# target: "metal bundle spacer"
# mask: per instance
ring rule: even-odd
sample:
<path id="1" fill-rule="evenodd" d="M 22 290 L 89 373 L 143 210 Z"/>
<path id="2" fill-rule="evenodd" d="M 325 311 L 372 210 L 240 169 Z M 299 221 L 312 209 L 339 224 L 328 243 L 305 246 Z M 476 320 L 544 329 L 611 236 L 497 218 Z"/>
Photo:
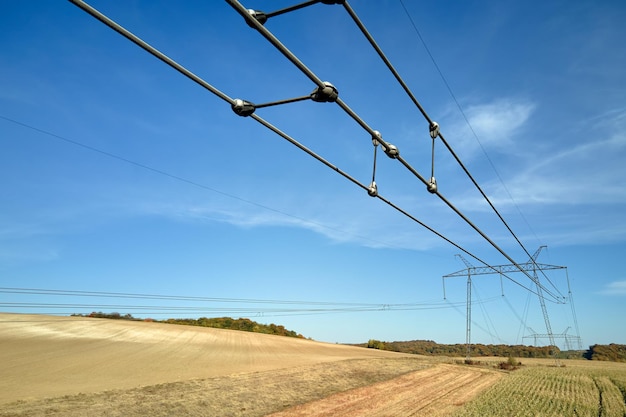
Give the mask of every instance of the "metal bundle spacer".
<path id="1" fill-rule="evenodd" d="M 264 12 L 257 10 L 251 9 L 247 9 L 247 12 L 249 16 L 257 21 L 263 26 L 268 19 L 267 16 Z M 247 24 L 252 28 L 255 29 L 257 28 L 254 25 L 249 19 L 245 19 Z"/>
<path id="2" fill-rule="evenodd" d="M 430 193 L 434 194 L 437 193 L 437 183 L 435 178 L 434 176 L 430 178 L 430 180 L 427 185 L 427 189 Z"/>
<path id="3" fill-rule="evenodd" d="M 251 102 L 239 99 L 234 99 L 234 100 L 231 106 L 232 110 L 238 115 L 244 117 L 251 116 L 249 115 L 253 114 L 256 108 L 254 104 Z"/>
<path id="4" fill-rule="evenodd" d="M 320 102 L 335 102 L 338 97 L 338 91 L 334 85 L 328 82 L 323 82 L 324 87 L 318 87 L 311 93 L 310 97 L 313 101 Z"/>
<path id="5" fill-rule="evenodd" d="M 399 155 L 399 151 L 397 147 L 393 144 L 387 143 L 387 147 L 384 150 L 385 154 L 390 158 L 393 159 L 397 159 Z"/>
<path id="6" fill-rule="evenodd" d="M 373 131 L 374 135 L 372 137 L 372 143 L 375 147 L 379 145 L 382 138 L 382 134 L 379 131 L 375 130 Z"/>
<path id="7" fill-rule="evenodd" d="M 378 192 L 377 185 L 375 181 L 372 181 L 367 190 L 369 196 L 373 197 L 377 197 L 378 196 Z"/>
<path id="8" fill-rule="evenodd" d="M 432 121 L 429 127 L 429 130 L 431 138 L 434 139 L 439 135 L 440 131 L 440 127 L 438 123 L 433 121 Z"/>

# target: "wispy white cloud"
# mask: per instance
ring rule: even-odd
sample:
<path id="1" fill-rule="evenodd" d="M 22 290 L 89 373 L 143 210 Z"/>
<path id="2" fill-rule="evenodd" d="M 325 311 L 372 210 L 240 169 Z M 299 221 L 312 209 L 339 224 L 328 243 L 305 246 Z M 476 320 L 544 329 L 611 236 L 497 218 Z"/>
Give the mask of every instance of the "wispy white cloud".
<path id="1" fill-rule="evenodd" d="M 478 177 L 482 188 L 508 222 L 520 226 L 514 228 L 518 233 L 529 226 L 524 217 L 531 218 L 531 227 L 552 244 L 593 244 L 626 240 L 626 228 L 623 214 L 626 201 L 626 108 L 599 108 L 598 113 L 563 126 L 545 140 L 525 139 L 536 105 L 530 101 L 510 98 L 468 107 L 465 112 L 486 151 L 498 167 L 498 176 L 483 162 L 477 164 L 480 149 L 464 121 L 456 120 L 453 124 L 455 136 L 449 138 L 463 137 L 460 142 L 452 143 L 464 162 L 469 163 L 471 172 Z M 477 216 L 488 216 L 492 210 L 479 193 L 472 187 L 460 187 L 453 191 L 448 191 L 447 197 L 473 220 Z M 464 129 L 464 134 L 457 134 Z"/>
<path id="2" fill-rule="evenodd" d="M 559 215 L 549 215 L 547 221 L 541 223 L 542 237 L 551 244 L 566 246 L 571 245 L 590 244 L 594 245 L 599 244 L 608 244 L 616 242 L 622 242 L 626 237 L 626 226 L 618 214 L 598 214 L 586 212 L 581 212 L 566 222 L 562 222 Z"/>
<path id="3" fill-rule="evenodd" d="M 465 112 L 472 127 L 483 144 L 484 145 L 505 145 L 510 142 L 512 137 L 527 121 L 533 112 L 535 105 L 525 100 L 505 99 L 498 99 L 492 103 L 470 106 Z"/>
<path id="4" fill-rule="evenodd" d="M 614 296 L 626 296 L 626 279 L 621 281 L 614 281 L 605 285 L 604 289 L 599 294 Z"/>
<path id="5" fill-rule="evenodd" d="M 587 131 L 577 135 L 577 140 L 571 141 L 577 144 L 564 146 L 562 142 L 555 142 L 552 149 L 538 155 L 515 162 L 520 168 L 511 170 L 512 176 L 504 179 L 504 184 L 496 179 L 484 184 L 483 187 L 496 207 L 505 208 L 515 205 L 522 207 L 545 205 L 563 206 L 584 205 L 595 205 L 626 204 L 626 166 L 623 162 L 626 158 L 626 110 L 617 113 L 613 112 L 598 117 L 605 118 L 595 123 L 605 126 L 602 130 L 591 137 Z M 480 196 L 472 192 L 461 198 L 459 204 L 469 210 L 482 211 L 489 209 Z"/>
<path id="6" fill-rule="evenodd" d="M 480 150 L 480 146 L 487 148 L 504 149 L 512 143 L 515 136 L 524 128 L 536 107 L 534 103 L 526 99 L 507 97 L 509 98 L 499 98 L 489 102 L 464 106 L 464 113 L 467 119 L 459 116 L 457 109 L 450 109 L 448 113 L 450 118 L 454 117 L 447 126 L 442 126 L 445 135 L 455 138 L 455 148 L 462 154 L 470 156 Z M 471 130 L 479 137 L 477 142 Z"/>
<path id="7" fill-rule="evenodd" d="M 586 141 L 570 147 L 565 146 L 551 155 L 545 155 L 539 161 L 529 164 L 528 168 L 520 172 L 506 183 L 517 204 L 587 204 L 591 205 L 606 204 L 626 204 L 626 166 L 623 162 L 626 158 L 626 134 L 624 130 L 626 112 L 616 116 L 612 122 L 610 131 L 589 137 Z M 506 204 L 507 199 L 500 199 L 502 204 Z M 497 195 L 501 195 L 501 190 L 495 190 Z"/>
<path id="8" fill-rule="evenodd" d="M 204 203 L 182 204 L 157 204 L 144 207 L 147 214 L 167 217 L 176 221 L 206 223 L 224 223 L 246 229 L 258 228 L 287 227 L 308 230 L 326 237 L 330 242 L 344 244 L 356 244 L 362 246 L 376 248 L 397 248 L 423 250 L 443 246 L 443 241 L 417 224 L 384 205 L 372 200 L 368 197 L 361 200 L 356 200 L 335 195 L 332 204 L 318 198 L 319 204 L 315 203 L 315 198 L 303 198 L 311 203 L 304 206 L 294 199 L 286 199 L 279 202 L 275 201 L 271 205 L 224 200 L 219 202 L 213 201 Z"/>

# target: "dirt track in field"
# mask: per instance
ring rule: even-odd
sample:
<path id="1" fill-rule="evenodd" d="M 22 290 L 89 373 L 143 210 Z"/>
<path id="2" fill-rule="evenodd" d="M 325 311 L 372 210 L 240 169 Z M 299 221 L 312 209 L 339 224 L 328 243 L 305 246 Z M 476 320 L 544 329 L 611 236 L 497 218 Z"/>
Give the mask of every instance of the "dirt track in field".
<path id="1" fill-rule="evenodd" d="M 387 416 L 391 417 L 406 416 L 445 416 L 472 398 L 484 389 L 496 382 L 502 375 L 492 371 L 441 364 L 431 368 L 414 372 L 390 380 L 332 395 L 326 398 L 301 405 L 270 415 L 270 417 L 318 417 L 327 416 L 362 417 Z"/>
<path id="2" fill-rule="evenodd" d="M 285 337 L 198 327 L 116 320 L 7 314 L 0 313 L 0 415 L 15 416 L 168 416 L 172 415 L 257 417 L 279 412 L 273 416 L 389 416 L 400 417 L 417 415 L 444 416 L 496 381 L 501 374 L 491 371 L 445 364 L 436 359 Z"/>

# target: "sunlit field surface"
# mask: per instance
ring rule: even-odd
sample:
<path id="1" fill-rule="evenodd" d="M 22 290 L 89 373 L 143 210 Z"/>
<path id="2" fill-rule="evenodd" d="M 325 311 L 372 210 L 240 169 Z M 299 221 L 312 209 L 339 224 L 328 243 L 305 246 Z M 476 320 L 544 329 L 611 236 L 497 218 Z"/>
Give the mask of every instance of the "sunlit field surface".
<path id="1" fill-rule="evenodd" d="M 457 417 L 484 416 L 603 416 L 609 417 L 626 415 L 626 363 L 591 361 L 561 361 L 561 367 L 557 367 L 554 362 L 531 360 L 528 365 L 514 371 L 453 414 Z"/>
<path id="2" fill-rule="evenodd" d="M 323 343 L 297 338 L 238 331 L 149 322 L 70 317 L 0 314 L 0 416 L 55 416 L 72 417 L 125 416 L 238 416 L 243 417 L 336 416 L 349 417 L 382 416 L 404 417 L 413 416 L 443 417 L 452 416 L 625 416 L 626 363 L 577 360 L 562 360 L 559 366 L 551 359 L 521 359 L 522 367 L 512 371 L 498 369 L 503 357 L 476 358 L 476 365 L 465 365 L 463 358 L 413 355 L 344 345 Z"/>

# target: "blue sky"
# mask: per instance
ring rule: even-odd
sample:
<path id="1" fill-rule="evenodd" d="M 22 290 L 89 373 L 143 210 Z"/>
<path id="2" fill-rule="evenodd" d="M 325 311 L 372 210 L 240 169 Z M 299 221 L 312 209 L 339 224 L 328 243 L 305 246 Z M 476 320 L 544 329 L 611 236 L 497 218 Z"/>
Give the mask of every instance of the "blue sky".
<path id="1" fill-rule="evenodd" d="M 0 310 L 60 314 L 101 310 L 162 318 L 182 316 L 246 316 L 261 322 L 275 322 L 318 340 L 334 342 L 429 339 L 444 343 L 465 343 L 465 279 L 446 279 L 444 300 L 441 276 L 466 268 L 455 256 L 459 250 L 367 193 L 251 119 L 234 115 L 229 105 L 66 1 L 3 2 L 0 15 L 0 177 L 0 272 Z M 620 1 L 474 2 L 355 1 L 349 2 L 426 111 L 529 252 L 547 244 L 537 261 L 569 268 L 546 273 L 554 287 L 539 275 L 547 287 L 567 297 L 569 277 L 582 344 L 626 343 L 626 276 L 622 262 L 626 251 L 626 107 L 626 6 Z M 91 5 L 231 97 L 262 103 L 310 94 L 316 86 L 223 1 L 92 1 Z M 335 84 L 342 100 L 387 141 L 397 146 L 403 158 L 425 177 L 431 177 L 431 142 L 427 123 L 340 5 L 317 5 L 269 19 L 265 26 L 321 79 Z M 335 104 L 305 101 L 257 110 L 257 114 L 365 185 L 372 181 L 372 138 Z M 483 343 L 533 343 L 530 334 L 547 332 L 536 295 L 499 276 L 474 277 L 472 340 Z M 380 194 L 488 263 L 497 265 L 510 263 L 396 161 L 378 151 L 376 180 Z M 528 258 L 438 139 L 435 149 L 435 174 L 440 192 L 518 263 Z M 553 332 L 576 335 L 571 305 L 546 302 Z M 172 299 L 96 297 L 94 292 L 165 295 Z M 294 3 L 249 1 L 244 7 L 270 12 Z M 81 291 L 85 294 L 24 294 L 10 288 Z M 521 273 L 510 277 L 531 288 L 533 283 Z"/>

